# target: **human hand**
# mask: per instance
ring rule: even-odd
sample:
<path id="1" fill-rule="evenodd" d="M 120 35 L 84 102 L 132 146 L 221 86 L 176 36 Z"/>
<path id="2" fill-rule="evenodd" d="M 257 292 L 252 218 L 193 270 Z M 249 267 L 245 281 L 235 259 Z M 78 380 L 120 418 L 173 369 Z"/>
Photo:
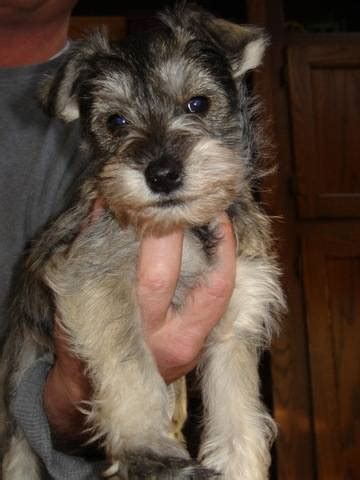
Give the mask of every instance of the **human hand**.
<path id="1" fill-rule="evenodd" d="M 81 454 L 87 453 L 87 449 L 82 450 L 81 447 L 89 438 L 89 434 L 84 433 L 86 417 L 79 408 L 82 402 L 89 400 L 92 394 L 92 387 L 89 379 L 86 373 L 86 366 L 80 359 L 71 352 L 67 337 L 57 317 L 54 322 L 53 339 L 54 343 L 55 359 L 54 363 L 48 374 L 43 393 L 43 403 L 53 438 L 54 447 L 59 449 L 68 453 Z"/>
<path id="2" fill-rule="evenodd" d="M 175 311 L 171 304 L 180 270 L 183 238 L 183 232 L 179 230 L 162 237 L 147 237 L 142 241 L 140 248 L 137 275 L 137 299 L 143 323 L 146 340 L 155 358 L 159 370 L 165 381 L 169 383 L 186 374 L 196 366 L 208 334 L 224 314 L 233 291 L 235 279 L 235 253 L 236 247 L 234 235 L 231 223 L 227 215 L 223 214 L 220 218 L 219 231 L 220 240 L 217 247 L 214 269 L 208 275 L 204 282 L 194 288 L 187 296 L 184 307 L 179 311 Z"/>

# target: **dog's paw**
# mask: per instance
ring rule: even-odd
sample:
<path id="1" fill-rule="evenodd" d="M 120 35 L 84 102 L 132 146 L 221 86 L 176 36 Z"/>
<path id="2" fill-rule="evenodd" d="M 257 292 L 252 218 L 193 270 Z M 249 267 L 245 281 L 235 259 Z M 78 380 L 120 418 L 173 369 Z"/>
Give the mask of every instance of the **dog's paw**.
<path id="1" fill-rule="evenodd" d="M 219 477 L 217 473 L 201 465 L 194 460 L 170 457 L 140 456 L 139 457 L 131 459 L 127 465 L 127 479 L 130 480 L 214 480 Z"/>

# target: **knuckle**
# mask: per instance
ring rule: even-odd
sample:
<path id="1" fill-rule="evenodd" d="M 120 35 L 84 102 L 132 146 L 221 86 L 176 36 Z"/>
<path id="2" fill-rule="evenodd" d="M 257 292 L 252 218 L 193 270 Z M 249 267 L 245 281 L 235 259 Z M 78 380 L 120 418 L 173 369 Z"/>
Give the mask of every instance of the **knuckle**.
<path id="1" fill-rule="evenodd" d="M 209 286 L 209 294 L 215 298 L 224 299 L 228 299 L 231 294 L 234 288 L 234 279 L 232 278 L 220 275 L 214 275 L 211 282 Z"/>
<path id="2" fill-rule="evenodd" d="M 180 348 L 177 353 L 177 363 L 182 366 L 185 366 L 191 364 L 197 356 L 198 354 L 198 347 L 196 342 L 188 342 Z"/>
<path id="3" fill-rule="evenodd" d="M 145 273 L 138 278 L 138 290 L 139 292 L 159 294 L 166 294 L 171 291 L 172 287 L 171 277 L 168 272 L 165 268 L 155 268 L 150 271 Z"/>

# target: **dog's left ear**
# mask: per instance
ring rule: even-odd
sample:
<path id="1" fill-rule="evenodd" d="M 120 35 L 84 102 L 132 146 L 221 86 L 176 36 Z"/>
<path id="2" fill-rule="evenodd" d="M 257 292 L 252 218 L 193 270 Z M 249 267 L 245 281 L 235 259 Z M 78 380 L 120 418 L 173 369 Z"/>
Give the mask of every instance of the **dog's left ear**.
<path id="1" fill-rule="evenodd" d="M 169 26 L 172 30 L 178 34 L 179 38 L 187 38 L 187 33 L 190 33 L 190 37 L 194 36 L 203 39 L 207 39 L 221 49 L 229 60 L 232 67 L 235 78 L 239 78 L 244 75 L 247 71 L 252 70 L 261 64 L 265 49 L 269 42 L 268 38 L 262 29 L 254 26 L 241 25 L 216 17 L 198 5 L 183 1 L 176 4 L 175 8 L 167 10 L 161 17 L 163 22 Z"/>
<path id="2" fill-rule="evenodd" d="M 232 66 L 235 78 L 239 78 L 247 72 L 256 68 L 261 64 L 265 50 L 270 41 L 262 29 L 254 26 L 247 26 L 239 25 L 223 19 L 212 17 L 207 20 L 207 26 L 211 35 L 215 41 L 222 47 Z"/>

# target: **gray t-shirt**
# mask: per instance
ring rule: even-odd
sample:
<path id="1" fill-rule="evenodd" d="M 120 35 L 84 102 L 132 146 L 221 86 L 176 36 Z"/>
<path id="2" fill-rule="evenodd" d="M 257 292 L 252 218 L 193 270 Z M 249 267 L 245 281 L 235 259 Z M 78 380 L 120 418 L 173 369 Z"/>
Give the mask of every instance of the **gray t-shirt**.
<path id="1" fill-rule="evenodd" d="M 71 194 L 74 181 L 84 169 L 86 159 L 79 149 L 79 127 L 77 122 L 66 124 L 59 120 L 47 116 L 42 110 L 37 99 L 39 81 L 46 73 L 50 73 L 60 62 L 62 58 L 57 58 L 46 63 L 25 67 L 0 69 L 0 253 L 0 335 L 3 334 L 7 321 L 5 306 L 12 274 L 22 252 L 29 241 L 40 228 L 53 216 L 63 209 Z M 42 408 L 42 388 L 50 365 L 48 359 L 41 359 L 26 372 L 14 400 L 13 411 L 31 445 L 42 458 L 48 472 L 44 477 L 59 480 L 93 480 L 98 478 L 92 465 L 79 458 L 65 455 L 53 449 L 47 420 Z"/>
<path id="2" fill-rule="evenodd" d="M 0 69 L 0 229 L 0 335 L 7 321 L 4 311 L 4 304 L 14 267 L 26 244 L 48 220 L 52 216 L 62 209 L 69 195 L 71 185 L 83 167 L 83 159 L 78 147 L 79 143 L 79 127 L 76 121 L 67 125 L 58 119 L 50 118 L 42 111 L 37 96 L 39 80 L 58 65 L 61 59 L 57 58 L 47 63 L 25 67 Z"/>

